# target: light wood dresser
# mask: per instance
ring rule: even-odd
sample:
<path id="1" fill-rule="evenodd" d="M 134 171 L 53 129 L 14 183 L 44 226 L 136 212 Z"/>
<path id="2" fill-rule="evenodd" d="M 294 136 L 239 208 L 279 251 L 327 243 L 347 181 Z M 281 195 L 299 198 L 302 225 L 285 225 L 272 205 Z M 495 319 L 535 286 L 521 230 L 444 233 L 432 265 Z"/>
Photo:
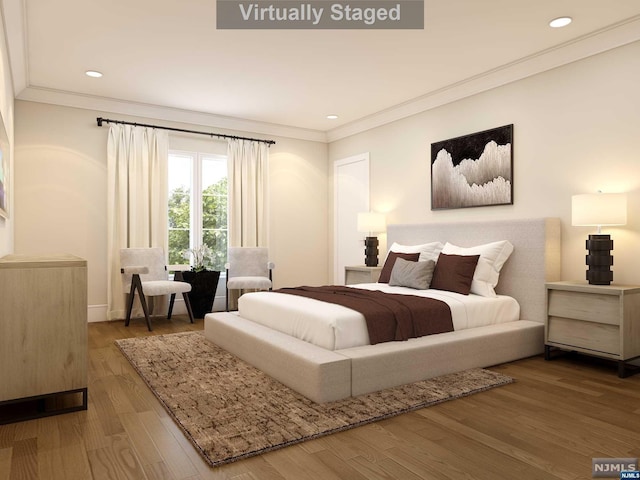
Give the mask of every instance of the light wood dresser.
<path id="1" fill-rule="evenodd" d="M 624 377 L 637 371 L 626 362 L 640 356 L 640 286 L 604 285 L 591 285 L 585 282 L 552 282 L 546 284 L 547 298 L 547 318 L 545 324 L 545 359 L 551 359 L 551 347 L 578 352 L 618 361 L 618 376 Z"/>
<path id="2" fill-rule="evenodd" d="M 35 412 L 25 413 L 27 418 L 58 414 L 87 408 L 87 379 L 88 361 L 87 338 L 87 261 L 71 255 L 23 255 L 13 254 L 0 258 L 0 404 L 33 402 L 37 404 Z M 26 419 L 20 418 L 7 420 L 3 418 L 2 423 Z"/>

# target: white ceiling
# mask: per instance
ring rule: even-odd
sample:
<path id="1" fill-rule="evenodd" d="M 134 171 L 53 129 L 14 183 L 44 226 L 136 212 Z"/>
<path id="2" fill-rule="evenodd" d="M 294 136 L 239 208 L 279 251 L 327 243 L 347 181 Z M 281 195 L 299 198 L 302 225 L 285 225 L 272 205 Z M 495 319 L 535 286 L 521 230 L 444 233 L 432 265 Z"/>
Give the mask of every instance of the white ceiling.
<path id="1" fill-rule="evenodd" d="M 77 106 L 274 134 L 282 133 L 319 140 L 334 139 L 593 54 L 640 39 L 640 0 L 425 0 L 424 30 L 216 30 L 216 5 L 214 0 L 2 0 L 16 98 Z M 548 27 L 549 20 L 562 15 L 572 16 L 573 24 L 560 30 Z M 96 80 L 83 74 L 90 69 L 101 71 L 105 76 Z M 332 112 L 340 116 L 337 121 L 324 118 Z"/>

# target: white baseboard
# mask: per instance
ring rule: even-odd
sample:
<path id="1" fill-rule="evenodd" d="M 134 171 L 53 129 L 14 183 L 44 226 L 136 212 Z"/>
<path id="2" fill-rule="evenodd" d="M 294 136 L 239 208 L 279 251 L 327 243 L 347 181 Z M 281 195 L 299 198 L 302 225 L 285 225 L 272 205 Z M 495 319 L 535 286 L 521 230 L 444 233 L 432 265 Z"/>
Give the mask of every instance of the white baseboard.
<path id="1" fill-rule="evenodd" d="M 102 305 L 88 305 L 88 323 L 102 322 L 107 321 L 107 305 L 106 304 Z"/>

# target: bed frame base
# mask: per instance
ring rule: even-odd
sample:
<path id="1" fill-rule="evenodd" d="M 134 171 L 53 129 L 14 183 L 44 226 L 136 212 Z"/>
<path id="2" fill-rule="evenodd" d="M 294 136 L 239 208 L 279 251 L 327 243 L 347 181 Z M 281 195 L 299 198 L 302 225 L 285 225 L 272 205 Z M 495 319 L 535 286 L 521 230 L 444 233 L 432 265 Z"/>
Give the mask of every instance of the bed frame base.
<path id="1" fill-rule="evenodd" d="M 216 344 L 315 402 L 324 403 L 472 368 L 487 367 L 543 353 L 543 324 L 525 320 L 436 335 L 402 342 L 389 342 L 372 346 L 359 347 L 336 351 L 330 351 L 247 320 L 235 313 L 213 313 L 205 316 L 205 338 Z"/>

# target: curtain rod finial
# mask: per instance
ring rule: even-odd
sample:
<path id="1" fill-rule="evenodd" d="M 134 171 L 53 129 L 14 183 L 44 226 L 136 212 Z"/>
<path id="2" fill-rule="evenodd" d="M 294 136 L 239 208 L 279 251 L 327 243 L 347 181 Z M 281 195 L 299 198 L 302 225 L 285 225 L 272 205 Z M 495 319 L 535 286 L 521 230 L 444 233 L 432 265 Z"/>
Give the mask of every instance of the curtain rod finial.
<path id="1" fill-rule="evenodd" d="M 97 120 L 97 124 L 100 128 L 101 127 L 103 122 L 103 118 L 102 117 L 98 117 Z"/>

